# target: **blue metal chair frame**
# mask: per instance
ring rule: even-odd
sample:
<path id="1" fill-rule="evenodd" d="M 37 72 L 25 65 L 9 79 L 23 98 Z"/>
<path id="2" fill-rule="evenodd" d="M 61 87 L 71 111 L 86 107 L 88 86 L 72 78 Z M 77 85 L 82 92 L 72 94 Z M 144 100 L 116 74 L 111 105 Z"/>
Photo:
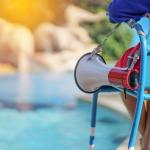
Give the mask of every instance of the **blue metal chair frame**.
<path id="1" fill-rule="evenodd" d="M 135 113 L 133 121 L 132 128 L 129 141 L 128 148 L 130 150 L 134 150 L 135 146 L 136 138 L 141 115 L 144 100 L 150 100 L 150 94 L 145 94 L 145 90 L 148 89 L 149 89 L 150 85 L 147 85 L 146 80 L 147 79 L 148 81 L 148 73 L 150 73 L 150 68 L 149 70 L 148 63 L 150 66 L 150 62 L 148 58 L 147 60 L 149 53 L 150 55 L 150 51 L 148 48 L 147 44 L 147 40 L 141 25 L 139 23 L 135 23 L 132 27 L 132 28 L 136 29 L 137 33 L 138 33 L 141 45 L 140 54 L 141 61 L 140 64 L 140 74 L 139 85 L 139 89 L 136 91 L 132 91 L 128 90 L 127 93 L 128 94 L 137 98 L 137 101 Z M 109 86 L 104 86 L 100 88 L 99 91 L 93 94 L 92 106 L 91 123 L 91 129 L 89 145 L 90 146 L 89 149 L 92 150 L 94 149 L 94 140 L 95 136 L 96 120 L 97 102 L 99 93 L 106 92 L 118 92 L 123 91 L 123 89 Z"/>

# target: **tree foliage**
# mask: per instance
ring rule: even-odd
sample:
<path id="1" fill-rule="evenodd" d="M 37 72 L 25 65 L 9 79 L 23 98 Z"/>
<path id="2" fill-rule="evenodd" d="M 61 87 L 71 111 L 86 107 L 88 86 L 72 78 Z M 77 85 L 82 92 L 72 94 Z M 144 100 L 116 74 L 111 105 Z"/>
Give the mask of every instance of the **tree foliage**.
<path id="1" fill-rule="evenodd" d="M 104 46 L 102 55 L 106 58 L 105 59 L 109 61 L 116 60 L 120 57 L 129 46 L 131 42 L 132 37 L 132 33 L 131 30 L 129 30 L 128 26 L 124 24 L 122 24 L 116 31 L 107 41 Z M 83 26 L 86 28 L 94 42 L 99 43 L 101 43 L 105 38 L 108 33 L 113 30 L 114 24 L 109 23 L 108 17 L 105 18 L 105 19 L 99 22 L 93 23 L 85 23 Z M 77 5 L 79 5 L 83 8 L 93 12 L 105 11 L 107 10 L 107 6 L 109 2 L 109 0 L 93 1 L 95 0 L 80 0 L 80 2 L 78 1 Z"/>

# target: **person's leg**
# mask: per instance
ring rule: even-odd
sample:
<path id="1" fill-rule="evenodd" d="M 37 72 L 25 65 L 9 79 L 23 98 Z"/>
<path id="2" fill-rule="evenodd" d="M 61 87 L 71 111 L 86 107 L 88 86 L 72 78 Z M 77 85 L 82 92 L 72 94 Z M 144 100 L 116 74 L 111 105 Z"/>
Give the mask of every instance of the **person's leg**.
<path id="1" fill-rule="evenodd" d="M 129 95 L 128 94 L 125 99 L 125 96 L 122 92 L 121 95 L 121 96 L 124 103 L 132 119 L 133 119 L 136 106 L 136 98 L 133 97 Z M 139 128 L 139 130 L 143 138 L 145 132 L 146 118 L 146 112 L 145 103 L 144 103 L 142 111 L 140 123 Z"/>
<path id="2" fill-rule="evenodd" d="M 146 123 L 145 132 L 142 142 L 142 150 L 150 150 L 150 103 L 148 100 L 147 103 L 147 110 Z"/>

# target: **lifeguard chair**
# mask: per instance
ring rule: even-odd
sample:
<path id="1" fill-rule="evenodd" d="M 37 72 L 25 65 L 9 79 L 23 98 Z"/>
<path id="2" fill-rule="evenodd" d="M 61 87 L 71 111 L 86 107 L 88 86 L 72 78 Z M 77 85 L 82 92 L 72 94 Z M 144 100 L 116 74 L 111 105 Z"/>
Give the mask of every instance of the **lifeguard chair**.
<path id="1" fill-rule="evenodd" d="M 150 100 L 150 94 L 145 94 L 145 90 L 150 90 L 150 51 L 147 40 L 146 35 L 141 25 L 133 20 L 130 20 L 128 23 L 130 27 L 135 29 L 139 36 L 140 41 L 141 45 L 140 54 L 141 61 L 140 62 L 140 71 L 139 86 L 138 90 L 133 91 L 129 90 L 127 90 L 127 94 L 128 94 L 136 98 L 137 98 L 137 102 L 136 106 L 135 115 L 133 121 L 132 128 L 129 141 L 128 148 L 129 150 L 133 150 L 135 149 L 136 135 L 137 137 L 138 128 L 140 120 L 142 109 L 143 104 L 144 100 Z M 91 124 L 91 129 L 89 145 L 89 149 L 92 150 L 94 149 L 94 142 L 96 123 L 96 117 L 97 105 L 98 95 L 100 99 L 100 94 L 104 92 L 117 92 L 124 91 L 122 90 L 124 89 L 113 86 L 102 86 L 98 91 L 93 94 L 92 105 Z"/>

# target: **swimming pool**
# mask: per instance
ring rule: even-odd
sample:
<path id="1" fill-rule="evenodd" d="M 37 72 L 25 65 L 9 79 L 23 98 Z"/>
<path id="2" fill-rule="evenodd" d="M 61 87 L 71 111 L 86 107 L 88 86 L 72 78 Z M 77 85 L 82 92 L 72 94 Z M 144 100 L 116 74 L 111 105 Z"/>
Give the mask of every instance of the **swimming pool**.
<path id="1" fill-rule="evenodd" d="M 0 79 L 1 83 L 0 90 L 0 95 L 1 105 L 3 106 L 0 110 L 0 149 L 3 150 L 84 150 L 88 149 L 89 131 L 90 119 L 90 115 L 91 105 L 88 103 L 80 101 L 78 102 L 75 101 L 70 88 L 74 86 L 67 87 L 72 83 L 72 77 L 67 77 L 63 75 L 58 79 L 56 75 L 52 77 L 54 77 L 59 85 L 59 87 L 62 83 L 65 87 L 56 91 L 56 81 L 48 78 L 52 75 L 46 74 L 42 74 L 38 75 L 31 75 L 18 81 L 19 75 L 7 76 L 1 76 Z M 98 111 L 97 122 L 96 143 L 95 150 L 103 150 L 105 144 L 105 150 L 115 150 L 118 145 L 126 138 L 129 132 L 130 126 L 129 120 L 122 115 L 115 111 L 102 107 Z M 64 93 L 59 93 L 60 92 L 69 89 L 68 96 Z M 68 103 L 77 105 L 74 107 L 66 107 Z M 64 102 L 58 102 L 62 95 L 62 99 L 67 100 Z M 48 89 L 50 85 L 53 86 L 53 92 L 51 93 L 52 88 Z M 17 107 L 25 109 L 27 111 L 22 111 Z M 28 82 L 24 80 L 28 78 Z M 42 94 L 46 89 L 46 93 Z M 26 105 L 24 105 L 26 101 Z"/>

